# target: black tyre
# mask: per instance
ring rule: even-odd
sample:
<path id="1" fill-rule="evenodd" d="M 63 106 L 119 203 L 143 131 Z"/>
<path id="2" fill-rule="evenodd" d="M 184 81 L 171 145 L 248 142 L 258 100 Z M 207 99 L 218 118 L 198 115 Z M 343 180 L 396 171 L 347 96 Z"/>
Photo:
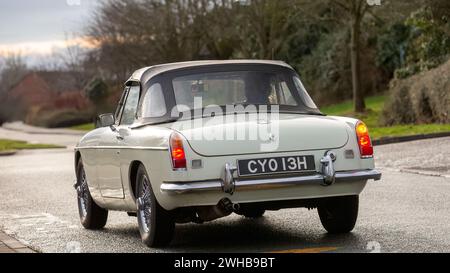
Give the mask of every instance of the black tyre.
<path id="1" fill-rule="evenodd" d="M 239 213 L 242 215 L 246 217 L 247 218 L 254 218 L 254 219 L 263 217 L 266 211 L 266 210 L 258 208 L 253 208 L 249 209 L 244 209 Z"/>
<path id="2" fill-rule="evenodd" d="M 138 210 L 137 214 L 139 229 L 143 243 L 149 247 L 163 247 L 168 245 L 172 240 L 174 233 L 175 223 L 169 212 L 165 210 L 159 205 L 153 192 L 149 178 L 145 168 L 141 165 L 138 170 L 136 178 L 137 188 L 137 202 Z"/>
<path id="3" fill-rule="evenodd" d="M 322 201 L 318 208 L 320 219 L 324 228 L 331 234 L 338 234 L 347 233 L 351 232 L 354 228 L 358 217 L 359 203 L 359 196 L 345 196 L 343 197 L 339 197 L 326 199 Z"/>
<path id="4" fill-rule="evenodd" d="M 86 229 L 93 230 L 103 229 L 106 224 L 108 216 L 108 211 L 98 206 L 93 199 L 90 193 L 86 176 L 83 164 L 81 158 L 77 165 L 77 182 L 76 186 L 79 214 L 81 223 Z"/>

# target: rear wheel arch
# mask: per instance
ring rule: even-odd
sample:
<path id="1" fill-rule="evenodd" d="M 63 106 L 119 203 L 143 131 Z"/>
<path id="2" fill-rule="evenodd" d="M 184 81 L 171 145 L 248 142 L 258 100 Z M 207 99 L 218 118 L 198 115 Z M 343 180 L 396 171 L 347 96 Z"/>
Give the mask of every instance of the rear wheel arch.
<path id="1" fill-rule="evenodd" d="M 81 155 L 80 151 L 76 151 L 75 154 L 75 163 L 74 161 L 75 165 L 75 169 L 77 173 L 78 164 L 81 159 Z"/>
<path id="2" fill-rule="evenodd" d="M 137 175 L 139 168 L 141 165 L 145 167 L 143 163 L 140 161 L 135 161 L 131 162 L 129 170 L 129 182 L 133 197 L 134 201 L 138 195 L 137 192 L 137 188 L 136 181 Z"/>

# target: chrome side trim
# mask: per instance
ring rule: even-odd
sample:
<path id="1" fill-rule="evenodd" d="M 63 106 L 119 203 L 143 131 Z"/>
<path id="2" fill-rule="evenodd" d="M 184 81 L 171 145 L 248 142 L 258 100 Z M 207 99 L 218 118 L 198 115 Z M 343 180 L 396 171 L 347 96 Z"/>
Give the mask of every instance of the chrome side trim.
<path id="1" fill-rule="evenodd" d="M 325 177 L 321 174 L 316 174 L 312 175 L 280 178 L 252 179 L 244 180 L 235 179 L 235 192 L 242 190 L 255 190 L 270 189 L 286 187 L 293 187 L 308 184 L 312 184 L 323 185 Z M 223 180 L 209 180 L 202 182 L 169 182 L 161 184 L 161 192 L 171 195 L 176 194 L 182 194 L 213 191 L 223 191 Z M 336 183 L 351 181 L 362 181 L 373 180 L 377 181 L 381 179 L 382 174 L 376 170 L 364 170 L 362 171 L 358 171 L 336 172 Z"/>
<path id="2" fill-rule="evenodd" d="M 218 191 L 222 191 L 222 182 L 219 180 L 215 181 L 196 182 L 186 183 L 163 183 L 161 186 L 161 190 L 163 193 L 174 194 L 182 194 L 196 192 Z"/>
<path id="3" fill-rule="evenodd" d="M 88 146 L 84 147 L 77 147 L 76 146 L 75 151 L 81 150 L 98 149 L 113 149 L 132 150 L 151 150 L 166 151 L 170 148 L 166 147 L 149 147 L 131 146 Z"/>

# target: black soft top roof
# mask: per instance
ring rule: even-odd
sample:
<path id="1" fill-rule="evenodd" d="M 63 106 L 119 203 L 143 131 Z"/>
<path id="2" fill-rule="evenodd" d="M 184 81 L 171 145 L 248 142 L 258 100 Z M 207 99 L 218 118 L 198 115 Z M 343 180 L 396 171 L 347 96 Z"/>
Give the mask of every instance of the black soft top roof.
<path id="1" fill-rule="evenodd" d="M 126 84 L 128 86 L 139 85 L 142 91 L 138 109 L 137 119 L 133 127 L 139 127 L 151 124 L 158 124 L 162 123 L 173 122 L 180 119 L 180 115 L 173 117 L 173 111 L 166 111 L 166 115 L 159 117 L 143 117 L 141 111 L 143 104 L 143 99 L 148 91 L 150 86 L 156 82 L 160 83 L 163 89 L 164 99 L 167 109 L 175 109 L 177 104 L 173 87 L 170 83 L 170 77 L 194 71 L 218 71 L 230 69 L 254 69 L 264 71 L 268 69 L 272 70 L 283 71 L 290 73 L 297 74 L 293 68 L 284 62 L 280 61 L 258 60 L 228 60 L 224 61 L 197 61 L 174 63 L 165 64 L 148 67 L 136 70 Z M 294 113 L 319 115 L 323 115 L 319 109 L 306 107 L 303 102 L 296 106 L 282 106 L 279 110 L 290 113 Z M 191 113 L 191 116 L 195 116 L 195 113 Z"/>
<path id="2" fill-rule="evenodd" d="M 207 66 L 230 65 L 274 65 L 283 67 L 293 69 L 293 68 L 284 62 L 280 61 L 258 60 L 227 60 L 225 61 L 199 61 L 183 62 L 164 64 L 147 67 L 135 71 L 126 84 L 130 85 L 135 82 L 145 83 L 154 77 L 165 72 L 188 68 L 194 68 Z"/>

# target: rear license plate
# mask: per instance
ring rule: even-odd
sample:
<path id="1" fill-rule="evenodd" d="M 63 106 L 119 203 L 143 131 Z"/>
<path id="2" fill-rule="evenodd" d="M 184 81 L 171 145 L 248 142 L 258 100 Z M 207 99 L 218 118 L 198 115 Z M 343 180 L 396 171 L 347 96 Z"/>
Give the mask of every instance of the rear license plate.
<path id="1" fill-rule="evenodd" d="M 312 172 L 316 170 L 315 165 L 315 161 L 314 156 L 293 156 L 289 157 L 283 157 L 269 158 L 246 160 L 238 160 L 238 172 L 239 176 L 249 176 L 267 174 L 299 173 L 302 172 Z"/>

